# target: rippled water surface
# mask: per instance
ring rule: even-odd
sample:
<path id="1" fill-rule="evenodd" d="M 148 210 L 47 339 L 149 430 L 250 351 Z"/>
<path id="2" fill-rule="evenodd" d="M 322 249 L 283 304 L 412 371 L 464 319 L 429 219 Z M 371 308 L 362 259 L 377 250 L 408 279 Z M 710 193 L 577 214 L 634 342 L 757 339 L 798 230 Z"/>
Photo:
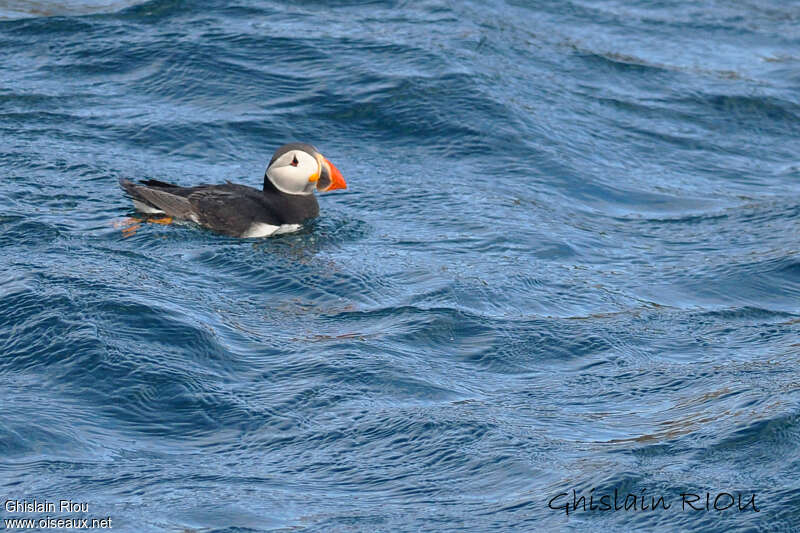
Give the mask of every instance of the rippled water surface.
<path id="1" fill-rule="evenodd" d="M 84 514 L 1 512 L 3 517 L 111 517 L 116 531 L 674 531 L 798 531 L 800 523 L 800 3 L 771 0 L 672 2 L 589 0 L 557 1 L 286 2 L 248 1 L 8 2 L 0 10 L 0 491 L 1 499 L 88 502 Z M 135 213 L 117 185 L 118 178 L 152 178 L 188 184 L 229 180 L 258 186 L 274 148 L 292 139 L 313 143 L 342 170 L 350 189 L 320 197 L 322 216 L 299 233 L 261 240 L 230 239 L 189 225 L 143 224 L 122 232 Z M 671 508 L 644 511 L 563 509 L 574 498 L 615 492 L 662 496 Z M 757 509 L 714 511 L 713 498 L 723 492 L 755 499 Z M 711 511 L 683 509 L 680 494 L 711 494 Z"/>

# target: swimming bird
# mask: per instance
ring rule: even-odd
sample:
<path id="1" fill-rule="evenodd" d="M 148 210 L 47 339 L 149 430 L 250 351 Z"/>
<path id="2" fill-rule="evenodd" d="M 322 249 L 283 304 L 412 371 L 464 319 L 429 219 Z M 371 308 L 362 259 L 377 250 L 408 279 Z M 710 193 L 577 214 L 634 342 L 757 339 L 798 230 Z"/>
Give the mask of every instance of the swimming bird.
<path id="1" fill-rule="evenodd" d="M 304 143 L 290 143 L 277 148 L 265 172 L 262 190 L 229 182 L 218 185 L 202 185 L 184 187 L 153 179 L 135 182 L 120 178 L 119 183 L 133 201 L 136 210 L 148 214 L 161 214 L 175 219 L 188 220 L 222 234 L 244 238 L 269 236 L 299 230 L 303 222 L 318 216 L 319 206 L 313 191 L 324 192 L 346 188 L 346 183 L 339 170 L 312 145 Z"/>

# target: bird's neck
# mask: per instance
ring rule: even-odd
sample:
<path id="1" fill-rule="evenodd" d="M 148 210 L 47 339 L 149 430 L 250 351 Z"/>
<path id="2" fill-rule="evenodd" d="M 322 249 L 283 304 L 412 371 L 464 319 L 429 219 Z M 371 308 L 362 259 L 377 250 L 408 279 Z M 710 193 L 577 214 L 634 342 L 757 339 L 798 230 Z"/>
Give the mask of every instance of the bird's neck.
<path id="1" fill-rule="evenodd" d="M 269 179 L 265 171 L 263 182 L 263 192 L 268 193 L 277 193 L 282 194 Z"/>

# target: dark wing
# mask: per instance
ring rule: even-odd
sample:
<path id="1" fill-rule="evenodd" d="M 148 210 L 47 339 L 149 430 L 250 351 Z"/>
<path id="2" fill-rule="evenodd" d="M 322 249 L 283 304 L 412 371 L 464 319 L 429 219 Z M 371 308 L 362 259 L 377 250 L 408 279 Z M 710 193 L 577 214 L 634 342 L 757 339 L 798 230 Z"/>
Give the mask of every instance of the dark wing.
<path id="1" fill-rule="evenodd" d="M 140 180 L 139 183 L 150 187 L 157 187 L 166 188 L 181 189 L 178 185 L 173 184 L 154 179 L 150 179 L 146 180 Z"/>
<path id="2" fill-rule="evenodd" d="M 191 210 L 191 206 L 186 198 L 176 193 L 181 188 L 173 186 L 169 191 L 161 189 L 152 188 L 147 185 L 136 184 L 128 180 L 121 179 L 120 184 L 132 198 L 164 211 L 168 215 L 177 218 L 186 219 L 190 219 L 192 214 Z"/>
<path id="3" fill-rule="evenodd" d="M 256 222 L 280 226 L 281 222 L 265 205 L 260 192 L 253 190 L 256 194 L 248 193 L 243 194 L 244 187 L 238 187 L 229 189 L 225 186 L 201 189 L 191 193 L 187 200 L 198 223 L 218 232 L 234 236 L 241 236 Z"/>

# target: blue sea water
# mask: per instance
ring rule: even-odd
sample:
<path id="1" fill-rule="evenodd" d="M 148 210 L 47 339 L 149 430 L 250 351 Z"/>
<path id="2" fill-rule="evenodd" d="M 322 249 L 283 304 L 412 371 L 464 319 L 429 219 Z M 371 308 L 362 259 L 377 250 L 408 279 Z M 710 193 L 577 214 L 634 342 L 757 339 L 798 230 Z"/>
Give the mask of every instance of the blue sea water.
<path id="1" fill-rule="evenodd" d="M 18 512 L 4 505 L 1 518 L 112 518 L 115 532 L 366 531 L 800 531 L 800 1 L 426 0 L 417 2 L 149 1 L 5 1 L 0 15 L 0 500 L 88 503 L 85 512 Z M 293 139 L 312 143 L 342 170 L 350 188 L 320 197 L 321 217 L 299 233 L 261 240 L 228 238 L 191 226 L 148 223 L 123 231 L 135 214 L 116 180 L 154 178 L 186 185 L 230 180 L 258 186 L 274 148 Z M 615 493 L 662 497 L 670 509 L 593 510 L 587 500 Z M 759 508 L 714 510 L 714 498 L 725 492 Z M 681 494 L 711 495 L 711 510 L 685 508 Z"/>

